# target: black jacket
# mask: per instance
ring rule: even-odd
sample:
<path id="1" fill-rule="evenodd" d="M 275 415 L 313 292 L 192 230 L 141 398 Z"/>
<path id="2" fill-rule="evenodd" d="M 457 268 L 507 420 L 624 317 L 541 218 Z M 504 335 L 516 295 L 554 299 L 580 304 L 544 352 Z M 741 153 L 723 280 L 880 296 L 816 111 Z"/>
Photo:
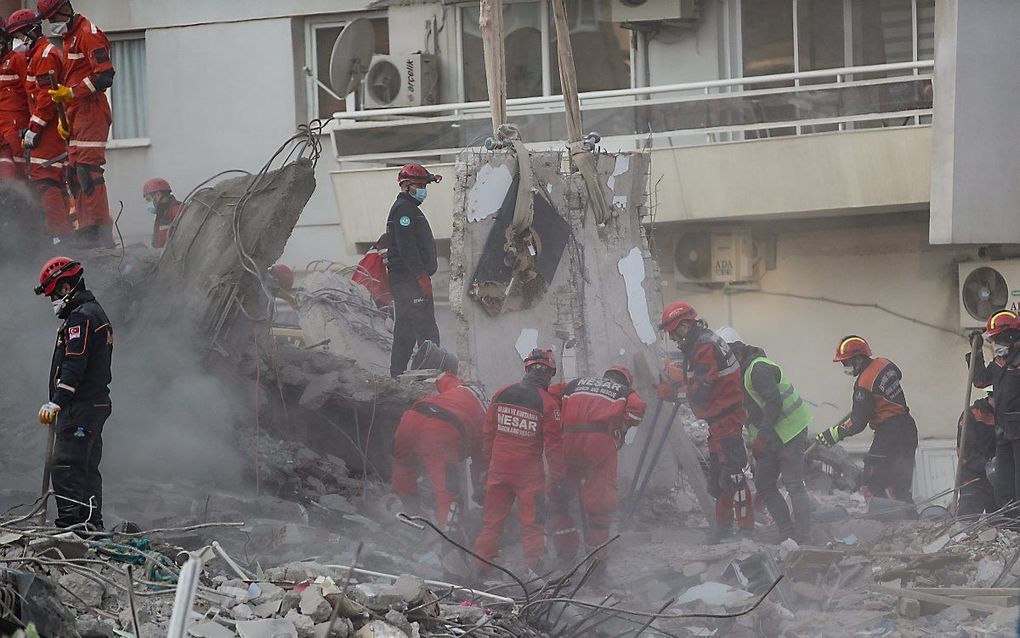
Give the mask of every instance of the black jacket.
<path id="1" fill-rule="evenodd" d="M 985 365 L 983 351 L 979 348 L 975 364 L 974 385 L 980 389 L 993 384 L 995 392 L 995 417 L 997 434 L 1005 440 L 1020 440 L 1020 349 L 1012 350 L 1005 358 L 996 356 L 990 364 Z"/>
<path id="2" fill-rule="evenodd" d="M 983 472 L 987 461 L 995 456 L 996 441 L 994 409 L 988 399 L 979 399 L 973 403 L 969 410 L 963 413 L 960 418 L 957 436 L 957 446 L 960 447 L 962 430 L 965 423 L 968 430 L 966 449 L 960 450 L 960 455 L 963 459 L 966 467 L 975 471 Z"/>
<path id="3" fill-rule="evenodd" d="M 390 210 L 386 227 L 388 238 L 387 269 L 391 277 L 404 277 L 416 280 L 423 275 L 431 277 L 438 269 L 436 245 L 429 223 L 419 207 L 419 202 L 409 194 L 401 192 Z"/>
<path id="4" fill-rule="evenodd" d="M 82 290 L 74 294 L 59 315 L 64 321 L 58 332 L 51 363 L 49 386 L 50 400 L 66 411 L 72 404 L 90 402 L 94 405 L 109 404 L 109 387 L 112 377 L 111 369 L 113 342 L 113 331 L 106 313 L 90 291 Z"/>

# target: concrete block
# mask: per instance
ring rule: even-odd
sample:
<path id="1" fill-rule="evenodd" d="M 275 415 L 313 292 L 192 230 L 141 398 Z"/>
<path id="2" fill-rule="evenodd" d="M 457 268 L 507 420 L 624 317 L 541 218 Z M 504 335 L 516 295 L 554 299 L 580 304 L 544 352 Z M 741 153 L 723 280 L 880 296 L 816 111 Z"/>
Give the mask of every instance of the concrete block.
<path id="1" fill-rule="evenodd" d="M 299 613 L 295 610 L 291 610 L 286 614 L 285 619 L 292 622 L 297 633 L 298 638 L 314 638 L 315 634 L 314 627 L 314 622 L 307 616 Z"/>
<path id="2" fill-rule="evenodd" d="M 322 623 L 315 625 L 315 638 L 348 638 L 353 632 L 353 626 L 350 620 L 343 618 L 337 618 L 333 625 L 332 633 L 326 634 L 329 629 L 329 622 Z"/>
<path id="3" fill-rule="evenodd" d="M 285 618 L 283 619 L 271 619 L 247 621 L 240 621 L 236 623 L 236 630 L 239 638 L 298 638 L 298 633 L 292 621 Z"/>
<path id="4" fill-rule="evenodd" d="M 247 604 L 242 604 L 236 606 L 230 610 L 231 616 L 234 620 L 251 620 L 255 617 L 255 613 L 252 607 Z"/>
<path id="5" fill-rule="evenodd" d="M 402 631 L 382 621 L 375 620 L 362 627 L 355 635 L 358 638 L 406 638 L 406 634 Z"/>
<path id="6" fill-rule="evenodd" d="M 203 621 L 189 627 L 187 631 L 189 636 L 193 638 L 234 638 L 234 633 L 219 623 L 212 621 Z"/>
<path id="7" fill-rule="evenodd" d="M 332 606 L 324 598 L 320 587 L 316 585 L 310 586 L 301 593 L 300 604 L 300 613 L 307 616 L 314 622 L 319 623 L 323 622 L 329 618 L 332 612 Z"/>
<path id="8" fill-rule="evenodd" d="M 898 603 L 897 608 L 898 613 L 905 618 L 910 619 L 915 619 L 919 618 L 921 614 L 921 610 L 919 601 L 913 599 L 901 598 Z"/>
<path id="9" fill-rule="evenodd" d="M 391 610 L 385 614 L 384 619 L 393 626 L 396 627 L 409 637 L 412 635 L 412 629 L 411 624 L 403 614 L 395 610 Z"/>

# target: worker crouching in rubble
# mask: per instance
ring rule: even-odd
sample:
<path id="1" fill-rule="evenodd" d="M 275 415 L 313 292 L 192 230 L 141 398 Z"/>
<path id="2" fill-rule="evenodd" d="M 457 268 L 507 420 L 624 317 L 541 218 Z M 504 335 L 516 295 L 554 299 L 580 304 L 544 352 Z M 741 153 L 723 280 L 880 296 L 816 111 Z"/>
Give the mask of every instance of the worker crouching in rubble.
<path id="1" fill-rule="evenodd" d="M 647 405 L 633 389 L 632 373 L 624 366 L 616 366 L 607 370 L 602 378 L 592 377 L 576 379 L 562 387 L 562 409 L 563 443 L 566 471 L 566 502 L 555 502 L 553 516 L 554 541 L 559 559 L 565 565 L 573 566 L 579 546 L 579 533 L 569 509 L 572 501 L 579 498 L 585 544 L 590 551 L 608 541 L 611 519 L 617 508 L 617 454 L 623 443 L 627 429 L 639 425 Z M 594 555 L 602 562 L 609 556 L 604 547 Z M 606 578 L 604 566 L 591 576 L 598 580 Z"/>
<path id="2" fill-rule="evenodd" d="M 748 433 L 752 440 L 752 454 L 755 459 L 754 479 L 757 492 L 763 499 L 778 528 L 781 540 L 791 538 L 802 544 L 810 541 L 811 513 L 812 508 L 804 478 L 805 454 L 807 447 L 807 431 L 811 418 L 811 413 L 779 364 L 767 358 L 764 349 L 743 343 L 737 331 L 726 326 L 717 332 L 731 346 L 742 368 L 745 397 L 745 406 L 748 411 Z M 793 509 L 793 516 L 778 486 L 780 477 L 789 494 Z"/>
<path id="3" fill-rule="evenodd" d="M 977 356 L 974 366 L 974 383 L 978 388 L 993 385 L 995 389 L 994 410 L 996 437 L 994 487 L 999 506 L 1010 504 L 1020 499 L 1020 319 L 1013 311 L 1003 310 L 994 314 L 989 318 L 984 336 L 976 335 L 972 338 L 978 341 Z M 981 347 L 984 339 L 992 342 L 995 357 L 992 362 L 986 365 Z M 1015 508 L 1008 515 L 1015 520 L 1020 520 L 1020 513 Z"/>
<path id="4" fill-rule="evenodd" d="M 666 307 L 659 325 L 681 349 L 684 356 L 687 400 L 695 416 L 708 423 L 709 466 L 710 474 L 708 488 L 715 500 L 715 526 L 709 542 L 721 542 L 733 536 L 732 524 L 735 516 L 739 528 L 746 533 L 753 533 L 754 515 L 746 473 L 747 457 L 742 431 L 747 415 L 743 402 L 740 365 L 728 344 L 708 328 L 693 307 L 679 300 Z"/>
<path id="5" fill-rule="evenodd" d="M 842 364 L 844 373 L 855 378 L 851 414 L 848 420 L 818 433 L 817 442 L 826 447 L 831 447 L 848 437 L 859 433 L 869 426 L 874 430 L 873 442 L 865 458 L 862 492 L 868 497 L 875 496 L 913 503 L 911 490 L 918 437 L 917 427 L 910 413 L 901 384 L 902 375 L 900 369 L 887 358 L 875 358 L 867 341 L 860 336 L 850 335 L 840 340 L 833 361 Z"/>
<path id="6" fill-rule="evenodd" d="M 532 579 L 542 572 L 541 565 L 545 548 L 545 524 L 548 512 L 546 500 L 546 462 L 548 466 L 551 495 L 558 505 L 567 502 L 562 431 L 559 401 L 547 391 L 556 370 L 556 364 L 551 349 L 536 348 L 524 359 L 525 375 L 521 382 L 504 387 L 495 394 L 486 415 L 483 433 L 483 457 L 488 467 L 485 493 L 475 498 L 484 502 L 483 528 L 475 544 L 474 553 L 487 560 L 493 560 L 499 555 L 499 546 L 505 522 L 513 506 L 517 502 L 521 528 L 524 560 Z M 477 566 L 482 577 L 491 574 L 491 567 L 479 561 Z"/>
<path id="7" fill-rule="evenodd" d="M 49 399 L 38 411 L 41 424 L 54 426 L 55 440 L 52 463 L 52 484 L 57 506 L 56 527 L 84 524 L 86 529 L 99 530 L 103 529 L 102 506 L 102 479 L 99 469 L 102 453 L 102 430 L 112 410 L 109 390 L 113 344 L 113 330 L 105 312 L 93 295 L 86 287 L 82 264 L 65 257 L 55 257 L 43 266 L 35 294 L 50 297 L 56 317 L 64 321 L 59 329 L 51 361 Z"/>
<path id="8" fill-rule="evenodd" d="M 438 394 L 421 399 L 404 413 L 394 436 L 392 486 L 407 513 L 419 516 L 422 508 L 418 491 L 418 480 L 422 470 L 428 475 L 434 496 L 437 525 L 465 542 L 460 516 L 465 506 L 464 460 L 471 458 L 472 480 L 475 491 L 481 490 L 482 463 L 481 454 L 482 429 L 487 403 L 482 391 L 457 377 L 457 358 L 439 348 L 438 367 L 443 372 L 435 382 Z"/>
<path id="9" fill-rule="evenodd" d="M 960 493 L 957 505 L 957 516 L 963 516 L 994 512 L 997 508 L 995 492 L 987 471 L 995 456 L 996 442 L 995 399 L 992 389 L 988 388 L 986 397 L 976 400 L 960 417 L 957 436 L 957 450 L 961 463 Z M 965 443 L 962 435 L 966 427 L 967 433 Z"/>

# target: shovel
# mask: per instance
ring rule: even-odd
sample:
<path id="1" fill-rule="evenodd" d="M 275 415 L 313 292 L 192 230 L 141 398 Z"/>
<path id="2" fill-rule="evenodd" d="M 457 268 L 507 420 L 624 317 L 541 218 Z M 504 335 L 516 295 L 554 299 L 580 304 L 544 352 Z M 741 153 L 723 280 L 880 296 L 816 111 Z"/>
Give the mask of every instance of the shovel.
<path id="1" fill-rule="evenodd" d="M 48 494 L 50 487 L 50 483 L 55 440 L 55 425 L 51 423 L 48 427 L 47 451 L 45 460 L 41 494 L 42 503 L 39 518 L 39 527 L 45 526 L 48 506 Z"/>

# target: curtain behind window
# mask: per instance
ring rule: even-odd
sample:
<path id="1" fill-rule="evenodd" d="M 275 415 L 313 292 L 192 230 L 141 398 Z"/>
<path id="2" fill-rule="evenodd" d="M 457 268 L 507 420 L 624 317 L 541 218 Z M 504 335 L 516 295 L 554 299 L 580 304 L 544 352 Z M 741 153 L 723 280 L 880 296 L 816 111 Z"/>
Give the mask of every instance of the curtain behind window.
<path id="1" fill-rule="evenodd" d="M 113 115 L 112 139 L 143 138 L 147 137 L 147 94 L 146 71 L 146 52 L 144 39 L 129 39 L 111 41 L 111 55 L 116 72 L 110 96 Z"/>

